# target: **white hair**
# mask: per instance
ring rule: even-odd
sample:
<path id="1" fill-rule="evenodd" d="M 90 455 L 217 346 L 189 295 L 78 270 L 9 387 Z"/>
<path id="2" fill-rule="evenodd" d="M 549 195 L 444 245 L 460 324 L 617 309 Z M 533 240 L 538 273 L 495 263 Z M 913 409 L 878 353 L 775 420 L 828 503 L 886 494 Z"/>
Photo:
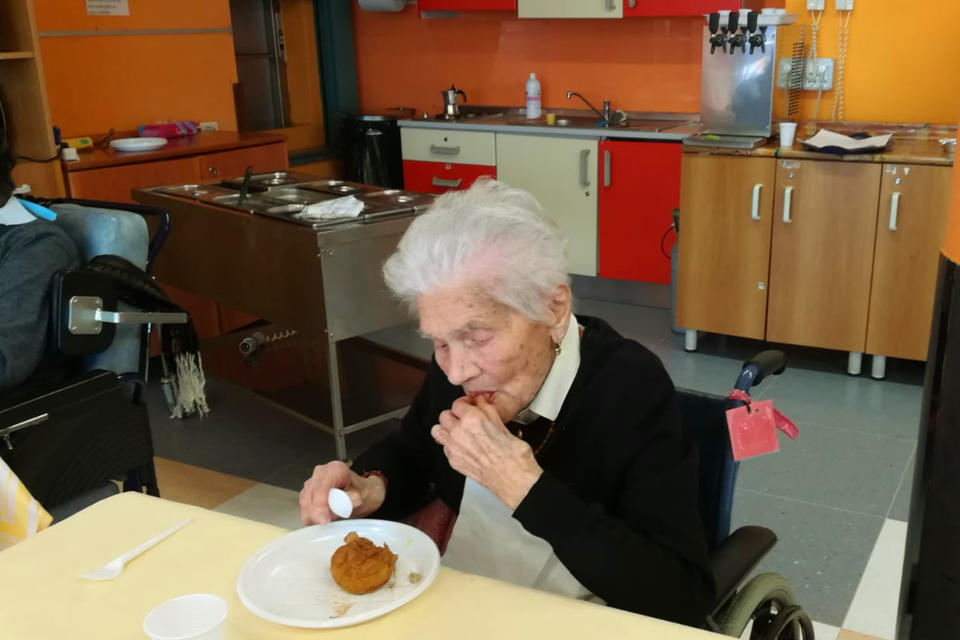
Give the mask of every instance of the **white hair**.
<path id="1" fill-rule="evenodd" d="M 569 282 L 565 251 L 566 239 L 556 225 L 543 215 L 540 205 L 531 194 L 489 178 L 480 178 L 467 190 L 447 193 L 437 198 L 428 211 L 414 220 L 400 241 L 396 252 L 386 261 L 383 270 L 386 283 L 393 293 L 415 313 L 418 296 L 454 284 L 478 287 L 493 299 L 537 322 L 546 322 L 549 318 L 549 301 L 558 285 Z"/>

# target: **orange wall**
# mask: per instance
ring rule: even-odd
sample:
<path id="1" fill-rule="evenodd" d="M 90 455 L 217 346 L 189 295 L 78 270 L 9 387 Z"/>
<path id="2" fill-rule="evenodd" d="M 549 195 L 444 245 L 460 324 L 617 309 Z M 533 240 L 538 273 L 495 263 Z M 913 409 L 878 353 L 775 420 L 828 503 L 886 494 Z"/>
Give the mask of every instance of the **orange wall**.
<path id="1" fill-rule="evenodd" d="M 500 105 L 523 105 L 524 86 L 530 72 L 536 72 L 542 87 L 542 102 L 545 108 L 579 108 L 583 104 L 565 99 L 566 90 L 577 90 L 598 106 L 604 97 L 611 100 L 614 107 L 635 110 L 699 112 L 702 20 L 694 18 L 645 20 L 521 20 L 506 12 L 465 12 L 457 19 L 418 19 L 415 7 L 407 7 L 401 14 L 371 13 L 359 9 L 354 2 L 357 69 L 361 108 L 371 111 L 396 106 L 409 106 L 435 114 L 442 110 L 441 91 L 452 83 L 464 90 L 470 103 Z"/>
<path id="2" fill-rule="evenodd" d="M 606 96 L 615 106 L 632 110 L 699 111 L 702 19 L 522 20 L 507 12 L 465 12 L 457 19 L 420 20 L 412 6 L 397 14 L 378 14 L 360 10 L 354 2 L 357 64 L 361 109 L 372 110 L 401 105 L 438 113 L 442 105 L 440 91 L 452 82 L 465 91 L 471 103 L 523 105 L 525 80 L 533 70 L 541 80 L 545 108 L 574 106 L 564 98 L 568 89 L 578 90 L 596 103 Z M 913 0 L 906 21 L 901 0 L 857 0 L 852 20 L 846 77 L 846 120 L 954 122 L 960 100 L 960 38 L 953 37 L 950 25 L 960 24 L 960 2 L 953 0 Z M 810 23 L 805 0 L 786 0 L 787 11 L 801 16 L 798 25 L 780 31 L 780 55 L 788 55 L 790 43 L 799 36 L 799 25 Z M 831 7 L 821 20 L 820 57 L 837 56 L 837 14 Z M 813 116 L 815 94 L 803 93 L 801 117 Z M 821 103 L 820 117 L 830 113 L 834 92 L 826 92 Z M 775 95 L 775 116 L 783 115 L 782 91 Z"/>
<path id="3" fill-rule="evenodd" d="M 960 103 L 960 39 L 955 36 L 953 25 L 960 23 L 960 3 L 956 0 L 914 0 L 906 4 L 901 0 L 858 0 L 851 17 L 848 53 L 846 67 L 845 120 L 954 123 Z M 829 0 L 820 24 L 818 56 L 837 58 L 838 14 L 832 9 L 833 1 Z M 811 16 L 805 9 L 807 0 L 786 0 L 787 11 L 799 15 L 798 24 L 787 28 L 781 33 L 780 55 L 789 55 L 789 44 L 798 38 L 800 25 L 806 25 L 806 40 L 809 46 L 811 34 Z M 804 91 L 801 103 L 801 118 L 813 117 L 816 94 Z M 824 93 L 820 109 L 820 118 L 830 117 L 834 95 L 833 91 Z M 781 90 L 774 105 L 776 113 L 784 114 Z"/>
<path id="4" fill-rule="evenodd" d="M 122 130 L 161 120 L 217 120 L 222 130 L 236 130 L 232 85 L 237 80 L 231 33 L 212 34 L 40 37 L 40 44 L 52 121 L 67 136 L 106 132 L 111 128 Z M 130 0 L 130 16 L 87 16 L 82 0 L 34 0 L 38 31 L 59 31 L 227 28 L 231 25 L 228 0 Z"/>

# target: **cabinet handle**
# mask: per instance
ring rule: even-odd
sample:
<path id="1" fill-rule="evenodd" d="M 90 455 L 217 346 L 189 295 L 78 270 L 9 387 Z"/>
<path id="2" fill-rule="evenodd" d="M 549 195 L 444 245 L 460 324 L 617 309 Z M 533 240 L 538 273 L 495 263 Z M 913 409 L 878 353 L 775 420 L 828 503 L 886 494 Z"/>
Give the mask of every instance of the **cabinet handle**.
<path id="1" fill-rule="evenodd" d="M 462 180 L 461 178 L 454 180 L 433 177 L 431 182 L 433 186 L 438 187 L 457 188 L 461 186 Z"/>
<path id="2" fill-rule="evenodd" d="M 760 200 L 760 194 L 763 184 L 758 183 L 754 185 L 753 189 L 752 202 L 752 207 L 751 218 L 754 220 L 760 220 L 759 210 Z"/>
<path id="3" fill-rule="evenodd" d="M 209 175 L 215 176 L 219 175 L 219 170 L 214 166 L 208 166 L 207 170 Z"/>
<path id="4" fill-rule="evenodd" d="M 606 7 L 608 11 L 614 11 L 616 8 L 616 0 L 607 0 L 606 3 Z"/>
<path id="5" fill-rule="evenodd" d="M 636 7 L 636 0 L 629 0 L 629 8 L 631 8 L 631 9 Z"/>
<path id="6" fill-rule="evenodd" d="M 891 197 L 891 201 L 889 223 L 889 229 L 892 233 L 898 230 L 897 224 L 898 218 L 899 203 L 901 194 L 900 192 L 894 192 Z"/>
<path id="7" fill-rule="evenodd" d="M 460 151 L 460 145 L 455 145 L 451 146 L 431 144 L 430 149 L 431 153 L 443 155 L 458 155 Z"/>
<path id="8" fill-rule="evenodd" d="M 611 187 L 611 152 L 608 150 L 604 150 L 604 187 Z"/>
<path id="9" fill-rule="evenodd" d="M 590 183 L 588 175 L 588 161 L 590 150 L 588 149 L 584 149 L 580 151 L 580 184 L 586 187 L 590 186 Z"/>
<path id="10" fill-rule="evenodd" d="M 792 223 L 791 214 L 792 192 L 794 187 L 790 186 L 786 186 L 784 192 L 783 223 L 788 224 Z"/>

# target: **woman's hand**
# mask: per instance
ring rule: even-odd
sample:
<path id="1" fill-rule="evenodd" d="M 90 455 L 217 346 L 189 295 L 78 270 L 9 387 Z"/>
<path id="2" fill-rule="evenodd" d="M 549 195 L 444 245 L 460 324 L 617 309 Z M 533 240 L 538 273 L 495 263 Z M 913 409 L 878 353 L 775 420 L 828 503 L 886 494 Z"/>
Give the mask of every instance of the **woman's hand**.
<path id="1" fill-rule="evenodd" d="M 385 482 L 378 476 L 363 477 L 350 470 L 346 464 L 340 461 L 334 461 L 327 464 L 316 466 L 312 476 L 305 483 L 299 497 L 302 522 L 306 525 L 326 523 L 339 518 L 328 507 L 328 493 L 331 488 L 343 489 L 351 498 L 353 505 L 353 517 L 364 517 L 377 510 L 384 502 L 386 491 Z"/>
<path id="2" fill-rule="evenodd" d="M 515 510 L 542 473 L 531 448 L 526 442 L 514 436 L 507 430 L 493 406 L 482 396 L 456 399 L 450 410 L 442 412 L 439 417 L 440 423 L 432 428 L 431 433 L 437 443 L 443 446 L 445 454 L 452 468 L 486 487 L 511 509 Z"/>

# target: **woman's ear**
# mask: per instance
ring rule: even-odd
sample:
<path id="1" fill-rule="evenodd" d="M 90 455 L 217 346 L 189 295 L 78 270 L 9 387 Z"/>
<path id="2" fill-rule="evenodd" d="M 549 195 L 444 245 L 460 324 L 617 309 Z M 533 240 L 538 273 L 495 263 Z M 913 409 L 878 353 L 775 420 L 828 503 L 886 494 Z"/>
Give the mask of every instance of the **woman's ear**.
<path id="1" fill-rule="evenodd" d="M 566 330 L 568 321 L 572 310 L 572 293 L 569 284 L 565 283 L 561 283 L 556 287 L 549 300 L 550 326 L 550 334 L 555 343 L 559 344 Z"/>

